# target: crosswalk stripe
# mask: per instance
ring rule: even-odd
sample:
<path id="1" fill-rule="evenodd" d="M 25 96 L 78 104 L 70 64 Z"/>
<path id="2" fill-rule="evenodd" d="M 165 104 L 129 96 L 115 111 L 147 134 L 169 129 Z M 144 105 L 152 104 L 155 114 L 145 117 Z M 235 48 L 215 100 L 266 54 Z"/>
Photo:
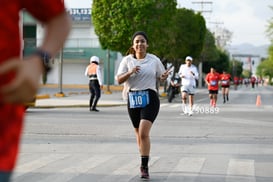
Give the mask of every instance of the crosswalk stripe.
<path id="1" fill-rule="evenodd" d="M 30 161 L 24 161 L 24 163 L 19 163 L 14 174 L 15 176 L 14 181 L 28 181 L 28 179 L 39 179 L 39 182 L 47 182 L 52 181 L 57 182 L 70 181 L 75 181 L 79 178 L 88 180 L 94 176 L 93 178 L 102 182 L 116 181 L 123 182 L 134 181 L 139 178 L 140 158 L 134 155 L 130 156 L 124 156 L 119 160 L 116 155 L 85 155 L 53 154 L 52 154 L 38 158 L 35 155 L 34 159 L 29 158 Z M 227 159 L 223 160 L 220 158 L 220 163 L 214 162 L 215 158 L 213 157 L 206 158 L 202 157 L 188 157 L 176 158 L 179 160 L 169 159 L 169 157 L 152 156 L 149 162 L 151 178 L 157 179 L 161 179 L 162 171 L 167 174 L 164 180 L 169 181 L 183 181 L 192 182 L 204 176 L 208 178 L 213 177 L 226 182 L 256 182 L 255 171 L 255 161 L 251 159 Z M 105 165 L 106 168 L 102 167 Z M 167 167 L 162 167 L 162 165 Z"/>
<path id="2" fill-rule="evenodd" d="M 168 107 L 175 108 L 176 108 L 180 106 L 181 107 L 183 106 L 180 104 L 172 104 Z"/>
<path id="3" fill-rule="evenodd" d="M 46 178 L 41 179 L 39 182 L 50 182 L 48 181 L 61 182 L 68 181 L 74 177 L 77 176 L 82 173 L 88 173 L 89 170 L 97 166 L 114 157 L 115 156 L 107 155 L 101 155 L 97 156 L 93 156 L 89 158 L 86 160 L 76 163 L 73 164 L 59 171 L 58 173 L 62 173 L 66 175 L 60 175 L 55 173 L 55 175 L 52 175 Z"/>
<path id="4" fill-rule="evenodd" d="M 201 169 L 205 161 L 205 158 L 183 158 L 179 160 L 178 164 L 175 168 L 174 170 L 177 171 L 185 172 L 190 173 L 196 173 L 200 172 Z"/>
<path id="5" fill-rule="evenodd" d="M 165 107 L 174 108 L 179 108 L 180 107 L 181 109 L 181 104 L 177 103 L 164 103 L 159 106 L 163 108 Z"/>
<path id="6" fill-rule="evenodd" d="M 27 162 L 23 164 L 17 166 L 15 170 L 16 170 L 16 174 L 15 172 L 14 177 L 17 177 L 26 173 L 28 173 L 32 171 L 42 167 L 48 164 L 57 160 L 59 160 L 65 158 L 69 156 L 69 154 L 49 154 L 51 155 L 43 156 L 33 161 Z"/>
<path id="7" fill-rule="evenodd" d="M 168 177 L 167 181 L 171 181 L 179 178 L 182 179 L 183 177 L 187 177 L 184 179 L 188 181 L 187 182 L 195 181 L 195 177 L 199 174 L 203 166 L 206 159 L 204 158 L 198 158 L 186 157 L 181 159 L 180 159 L 174 169 L 173 169 Z M 188 178 L 189 177 L 191 178 Z"/>
<path id="8" fill-rule="evenodd" d="M 129 174 L 133 171 L 138 168 L 139 164 L 139 159 L 135 159 L 131 161 L 125 165 L 122 166 L 113 172 L 112 174 L 117 175 L 124 175 Z"/>
<path id="9" fill-rule="evenodd" d="M 168 103 L 164 103 L 159 105 L 161 106 L 159 107 L 165 107 L 169 105 Z"/>
<path id="10" fill-rule="evenodd" d="M 100 182 L 105 182 L 114 181 L 125 182 L 129 181 L 135 177 L 139 175 L 140 171 L 140 158 L 137 157 L 125 164 L 113 171 L 110 175 L 105 177 L 106 178 L 101 179 Z M 155 156 L 155 157 L 153 156 L 149 162 L 149 166 L 152 166 L 160 157 Z M 127 176 L 123 178 L 120 177 L 123 176 Z"/>
<path id="11" fill-rule="evenodd" d="M 115 175 L 119 175 L 128 174 L 132 173 L 133 170 L 137 169 L 138 172 L 140 164 L 140 159 L 138 158 L 136 159 L 135 159 L 123 166 L 119 168 L 112 173 Z M 152 166 L 155 161 L 159 159 L 159 157 L 152 157 L 150 162 L 149 163 L 150 166 Z"/>
<path id="12" fill-rule="evenodd" d="M 240 159 L 231 159 L 229 162 L 227 171 L 227 175 L 226 182 L 234 182 L 235 180 L 234 178 L 238 179 L 238 181 L 243 182 L 243 181 L 250 182 L 254 182 L 256 181 L 255 177 L 255 173 L 254 160 Z"/>

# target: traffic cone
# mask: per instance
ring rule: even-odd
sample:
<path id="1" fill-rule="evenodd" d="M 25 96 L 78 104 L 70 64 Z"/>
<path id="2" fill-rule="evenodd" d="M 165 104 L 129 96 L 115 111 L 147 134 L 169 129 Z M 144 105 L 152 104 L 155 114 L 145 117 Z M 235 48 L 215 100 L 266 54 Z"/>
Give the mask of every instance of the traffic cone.
<path id="1" fill-rule="evenodd" d="M 256 106 L 259 106 L 257 107 L 261 106 L 261 96 L 259 95 L 257 95 L 256 104 Z"/>

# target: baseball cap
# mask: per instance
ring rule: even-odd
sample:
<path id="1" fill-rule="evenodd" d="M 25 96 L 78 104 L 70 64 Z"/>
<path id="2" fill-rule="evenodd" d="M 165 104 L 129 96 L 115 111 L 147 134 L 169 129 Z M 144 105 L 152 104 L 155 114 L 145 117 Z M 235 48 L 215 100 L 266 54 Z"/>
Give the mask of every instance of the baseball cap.
<path id="1" fill-rule="evenodd" d="M 90 63 L 95 62 L 99 63 L 99 58 L 96 56 L 92 56 L 90 59 Z"/>
<path id="2" fill-rule="evenodd" d="M 193 61 L 193 58 L 191 56 L 187 56 L 185 59 L 186 62 L 188 60 Z"/>

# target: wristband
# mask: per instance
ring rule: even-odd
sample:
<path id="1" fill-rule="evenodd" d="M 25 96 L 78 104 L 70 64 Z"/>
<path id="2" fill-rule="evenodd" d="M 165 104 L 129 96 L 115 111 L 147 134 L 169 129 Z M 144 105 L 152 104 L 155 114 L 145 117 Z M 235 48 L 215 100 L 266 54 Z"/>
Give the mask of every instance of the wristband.
<path id="1" fill-rule="evenodd" d="M 32 54 L 37 55 L 40 57 L 43 64 L 44 69 L 46 73 L 50 71 L 52 67 L 51 56 L 49 53 L 41 49 L 38 49 Z"/>

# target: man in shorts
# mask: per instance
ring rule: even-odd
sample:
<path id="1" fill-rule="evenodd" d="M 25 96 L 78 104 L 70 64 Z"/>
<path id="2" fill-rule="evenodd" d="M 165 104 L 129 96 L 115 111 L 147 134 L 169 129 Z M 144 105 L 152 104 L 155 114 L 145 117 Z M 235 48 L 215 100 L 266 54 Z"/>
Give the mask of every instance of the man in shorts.
<path id="1" fill-rule="evenodd" d="M 193 113 L 193 103 L 196 85 L 196 80 L 198 80 L 199 76 L 199 74 L 195 65 L 192 64 L 193 59 L 191 56 L 187 56 L 185 60 L 185 64 L 182 64 L 179 69 L 179 71 L 178 73 L 181 78 L 181 90 L 182 104 L 182 108 L 183 114 L 188 114 L 191 116 Z M 188 99 L 188 107 L 187 104 L 187 97 Z"/>

